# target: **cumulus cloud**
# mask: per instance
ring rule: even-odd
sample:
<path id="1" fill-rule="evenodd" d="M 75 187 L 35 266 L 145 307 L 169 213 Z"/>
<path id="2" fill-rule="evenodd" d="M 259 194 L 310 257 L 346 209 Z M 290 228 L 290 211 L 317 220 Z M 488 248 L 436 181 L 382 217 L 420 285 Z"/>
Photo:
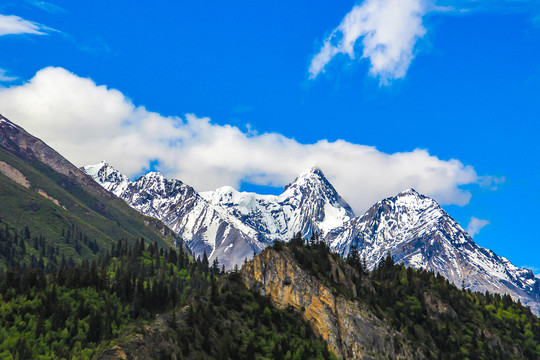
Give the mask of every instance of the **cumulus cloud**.
<path id="1" fill-rule="evenodd" d="M 50 29 L 40 24 L 30 21 L 24 19 L 18 16 L 14 15 L 6 15 L 0 14 L 0 36 L 8 35 L 13 34 L 31 34 L 42 35 L 46 34 L 45 30 L 50 30 Z"/>
<path id="2" fill-rule="evenodd" d="M 490 224 L 488 220 L 476 218 L 477 217 L 471 217 L 471 218 L 466 230 L 469 234 L 472 238 L 473 237 L 479 233 L 481 229 Z"/>
<path id="3" fill-rule="evenodd" d="M 357 45 L 361 38 L 362 48 L 362 58 L 369 59 L 370 63 L 370 74 L 380 78 L 382 83 L 387 83 L 392 80 L 404 77 L 414 56 L 414 47 L 418 39 L 423 37 L 426 31 L 422 23 L 422 17 L 426 12 L 429 4 L 427 0 L 366 0 L 362 3 L 355 6 L 344 18 L 339 26 L 325 39 L 320 52 L 313 57 L 309 68 L 310 78 L 316 78 L 325 68 L 328 63 L 338 54 L 346 54 L 352 59 L 356 59 Z"/>
<path id="4" fill-rule="evenodd" d="M 237 187 L 244 181 L 260 185 L 283 186 L 292 181 L 301 172 L 312 166 L 319 166 L 344 198 L 360 213 L 382 198 L 394 195 L 411 186 L 445 204 L 467 205 L 471 195 L 459 186 L 469 184 L 484 184 L 486 177 L 478 176 L 473 167 L 462 164 L 459 160 L 441 160 L 424 149 L 390 154 L 382 152 L 373 147 L 340 140 L 332 142 L 323 140 L 307 145 L 277 133 L 258 134 L 253 131 L 244 132 L 235 126 L 213 124 L 210 119 L 189 115 L 182 117 L 165 117 L 135 105 L 119 91 L 95 84 L 91 79 L 81 78 L 64 69 L 50 67 L 39 71 L 32 80 L 22 85 L 0 89 L 0 112 L 49 144 L 78 166 L 94 163 L 105 159 L 129 176 L 140 175 L 153 161 L 166 176 L 180 179 L 200 191 L 214 189 L 225 184 Z"/>
<path id="5" fill-rule="evenodd" d="M 315 79 L 337 55 L 344 54 L 354 61 L 359 55 L 361 59 L 368 59 L 370 63 L 369 75 L 379 78 L 381 85 L 389 85 L 392 80 L 404 78 L 409 67 L 415 55 L 415 45 L 426 33 L 426 29 L 423 24 L 423 20 L 427 14 L 437 13 L 455 16 L 459 14 L 464 15 L 482 12 L 495 12 L 504 14 L 519 13 L 533 14 L 532 19 L 532 26 L 539 27 L 540 17 L 536 0 L 372 0 L 364 0 L 350 11 L 324 41 L 319 52 L 312 58 L 309 69 L 309 79 Z"/>

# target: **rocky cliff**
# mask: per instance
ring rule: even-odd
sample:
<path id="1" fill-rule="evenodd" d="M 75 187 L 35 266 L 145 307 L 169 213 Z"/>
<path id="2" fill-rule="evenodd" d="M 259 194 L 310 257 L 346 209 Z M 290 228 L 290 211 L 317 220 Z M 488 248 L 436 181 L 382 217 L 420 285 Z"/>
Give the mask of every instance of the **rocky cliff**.
<path id="1" fill-rule="evenodd" d="M 244 265 L 241 271 L 242 278 L 247 287 L 270 297 L 273 304 L 279 308 L 287 308 L 291 307 L 303 314 L 304 319 L 310 323 L 317 335 L 321 336 L 328 344 L 330 350 L 341 359 L 412 359 L 417 357 L 409 347 L 403 335 L 396 332 L 376 317 L 366 308 L 342 296 L 298 265 L 289 249 L 284 249 L 280 251 L 268 248 Z M 331 276 L 354 294 L 357 292 L 355 286 L 351 281 L 351 274 L 346 274 L 334 260 L 332 264 Z M 346 272 L 353 272 L 353 268 L 347 267 Z"/>

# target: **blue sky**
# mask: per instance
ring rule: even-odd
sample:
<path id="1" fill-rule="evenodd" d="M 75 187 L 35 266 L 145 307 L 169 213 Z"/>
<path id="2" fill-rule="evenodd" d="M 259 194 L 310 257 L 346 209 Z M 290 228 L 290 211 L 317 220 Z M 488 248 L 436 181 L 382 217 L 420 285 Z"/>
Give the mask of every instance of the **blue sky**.
<path id="1" fill-rule="evenodd" d="M 392 195 L 410 186 L 437 199 L 465 228 L 476 217 L 478 243 L 511 260 L 516 266 L 530 266 L 540 273 L 540 236 L 537 224 L 540 174 L 538 145 L 540 109 L 540 5 L 534 1 L 444 1 L 402 0 L 397 7 L 394 0 L 269 2 L 254 4 L 246 1 L 162 2 L 120 1 L 110 2 L 21 0 L 0 3 L 0 70 L 0 112 L 51 144 L 78 166 L 106 159 L 132 177 L 154 165 L 168 176 L 176 177 L 202 190 L 228 185 L 275 194 L 307 166 L 318 165 L 359 213 L 378 199 Z M 348 49 L 344 39 L 352 39 Z"/>

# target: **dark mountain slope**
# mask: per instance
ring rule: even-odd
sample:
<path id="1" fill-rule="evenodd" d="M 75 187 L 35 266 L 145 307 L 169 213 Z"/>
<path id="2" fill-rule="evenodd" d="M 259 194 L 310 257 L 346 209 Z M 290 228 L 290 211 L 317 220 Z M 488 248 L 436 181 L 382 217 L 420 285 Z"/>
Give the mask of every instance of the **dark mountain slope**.
<path id="1" fill-rule="evenodd" d="M 67 250 L 64 246 L 66 231 L 75 228 L 102 246 L 108 247 L 116 240 L 122 238 L 134 240 L 142 237 L 151 241 L 158 241 L 163 247 L 175 242 L 176 236 L 158 220 L 144 216 L 132 209 L 124 202 L 98 185 L 89 177 L 47 145 L 0 115 L 0 219 L 18 231 L 27 226 L 33 236 L 42 236 L 55 245 L 67 251 L 66 256 L 76 256 L 75 252 Z M 84 251 L 80 256 L 85 257 Z"/>

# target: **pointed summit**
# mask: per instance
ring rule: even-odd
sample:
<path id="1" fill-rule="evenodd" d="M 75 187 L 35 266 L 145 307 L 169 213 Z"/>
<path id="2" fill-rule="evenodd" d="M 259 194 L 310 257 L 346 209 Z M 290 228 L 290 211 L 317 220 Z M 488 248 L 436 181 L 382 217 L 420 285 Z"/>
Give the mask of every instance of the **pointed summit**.
<path id="1" fill-rule="evenodd" d="M 492 252 L 477 245 L 461 226 L 434 200 L 417 192 L 410 188 L 393 197 L 386 198 L 373 205 L 363 216 L 353 219 L 342 227 L 330 231 L 325 240 L 333 251 L 346 256 L 354 245 L 359 251 L 360 257 L 365 258 L 368 268 L 372 269 L 390 252 L 396 262 L 418 269 L 430 270 L 440 274 L 458 286 L 463 283 L 467 289 L 484 292 L 488 291 L 502 294 L 507 293 L 532 307 L 535 312 L 539 313 L 538 292 L 535 287 L 538 282 L 527 273 Z"/>
<path id="2" fill-rule="evenodd" d="M 332 192 L 336 194 L 338 193 L 336 191 L 327 179 L 321 169 L 317 167 L 313 167 L 303 172 L 291 183 L 285 186 L 285 191 L 291 188 L 298 188 L 302 189 L 311 188 L 311 189 L 320 188 L 324 189 L 323 192 Z"/>
<path id="3" fill-rule="evenodd" d="M 403 196 L 411 195 L 416 196 L 421 196 L 421 194 L 417 192 L 414 188 L 411 187 L 401 192 L 397 195 L 398 197 Z"/>
<path id="4" fill-rule="evenodd" d="M 315 231 L 326 233 L 331 229 L 341 225 L 354 217 L 354 212 L 350 206 L 338 193 L 325 176 L 320 168 L 316 167 L 312 167 L 304 172 L 295 179 L 295 181 L 288 185 L 281 197 L 296 210 L 296 220 L 291 221 L 289 229 L 292 232 L 287 235 L 291 236 L 300 231 L 305 236 L 309 236 Z"/>
<path id="5" fill-rule="evenodd" d="M 107 190 L 113 193 L 118 197 L 129 185 L 131 183 L 128 177 L 124 175 L 109 164 L 104 160 L 94 165 L 88 165 L 81 168 L 81 170 L 94 179 L 98 183 Z"/>
<path id="6" fill-rule="evenodd" d="M 320 168 L 315 166 L 308 169 L 302 173 L 297 177 L 297 181 L 299 179 L 307 179 L 309 178 L 314 179 L 323 179 L 327 181 L 327 180 L 323 172 Z"/>
<path id="7" fill-rule="evenodd" d="M 325 177 L 322 171 L 319 167 L 315 166 L 308 169 L 299 175 L 299 177 L 307 177 L 312 176 Z"/>

